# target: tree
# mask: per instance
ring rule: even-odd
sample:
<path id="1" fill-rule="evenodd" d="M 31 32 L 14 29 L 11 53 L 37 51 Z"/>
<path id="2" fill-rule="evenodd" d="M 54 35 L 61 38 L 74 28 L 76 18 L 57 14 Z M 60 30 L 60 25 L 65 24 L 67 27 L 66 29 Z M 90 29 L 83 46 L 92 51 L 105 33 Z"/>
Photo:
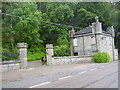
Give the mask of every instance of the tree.
<path id="1" fill-rule="evenodd" d="M 68 3 L 46 3 L 45 5 L 46 9 L 41 11 L 43 11 L 43 19 L 49 22 L 59 23 L 62 24 L 69 25 L 69 23 L 70 19 L 74 16 L 73 11 L 69 6 Z M 49 24 L 43 23 L 40 28 L 44 29 L 39 33 L 44 34 L 44 36 L 42 36 L 45 41 L 45 45 L 47 43 L 53 43 L 55 45 L 60 45 L 64 43 L 68 44 L 67 33 L 68 27 L 56 25 Z"/>
<path id="2" fill-rule="evenodd" d="M 39 30 L 40 32 L 39 26 L 40 22 L 32 20 L 25 19 L 21 18 L 6 16 L 4 14 L 3 20 L 4 24 L 3 22 L 3 34 L 4 40 L 3 38 L 3 43 L 7 43 L 8 45 L 7 41 L 9 42 L 8 38 L 10 37 L 8 36 L 12 36 L 13 41 L 14 39 L 14 44 L 17 45 L 15 44 L 21 42 L 25 42 L 27 43 L 29 48 L 35 48 L 37 45 L 37 48 L 40 44 L 41 46 L 42 41 L 40 37 Z M 20 17 L 25 17 L 38 20 L 42 20 L 42 16 L 41 12 L 37 10 L 37 4 L 33 2 L 21 3 L 17 2 L 19 3 L 3 3 L 3 9 L 5 10 L 4 13 L 8 13 L 13 15 L 22 16 Z M 9 26 L 12 25 L 12 27 Z M 10 32 L 12 33 L 9 33 Z"/>
<path id="3" fill-rule="evenodd" d="M 120 23 L 119 25 L 120 21 L 120 16 L 119 18 L 120 14 L 120 0 L 119 2 L 115 2 L 113 3 L 113 7 L 114 11 L 113 14 L 112 14 L 114 18 L 112 18 L 112 21 L 115 27 L 115 33 L 116 37 L 115 35 L 115 39 L 116 49 L 117 47 L 120 53 L 120 41 L 119 43 L 120 39 Z"/>
<path id="4" fill-rule="evenodd" d="M 103 30 L 106 30 L 108 26 L 114 26 L 116 35 L 115 39 L 115 43 L 117 47 L 120 51 L 120 45 L 119 41 L 120 37 L 120 26 L 118 21 L 120 21 L 118 17 L 120 13 L 120 8 L 119 2 L 114 3 L 106 2 L 61 2 L 36 2 L 38 3 L 30 2 L 26 2 L 22 3 L 16 2 L 3 2 L 3 13 L 7 13 L 23 17 L 27 17 L 26 19 L 10 16 L 3 15 L 3 48 L 6 49 L 14 49 L 14 48 L 18 42 L 26 42 L 28 45 L 28 50 L 32 52 L 35 52 L 40 53 L 36 51 L 42 50 L 42 52 L 45 52 L 45 45 L 49 43 L 51 43 L 55 45 L 56 51 L 60 50 L 63 51 L 63 49 L 68 50 L 69 50 L 69 46 L 68 31 L 72 28 L 63 25 L 70 25 L 82 28 L 84 28 L 88 26 L 93 22 L 95 22 L 95 17 L 99 15 L 99 21 L 102 22 L 103 26 Z M 36 21 L 27 19 L 27 18 L 31 18 L 39 21 Z M 75 28 L 76 31 L 81 30 Z M 69 55 L 67 54 L 62 54 L 65 55 Z M 58 23 L 59 25 L 56 24 Z"/>

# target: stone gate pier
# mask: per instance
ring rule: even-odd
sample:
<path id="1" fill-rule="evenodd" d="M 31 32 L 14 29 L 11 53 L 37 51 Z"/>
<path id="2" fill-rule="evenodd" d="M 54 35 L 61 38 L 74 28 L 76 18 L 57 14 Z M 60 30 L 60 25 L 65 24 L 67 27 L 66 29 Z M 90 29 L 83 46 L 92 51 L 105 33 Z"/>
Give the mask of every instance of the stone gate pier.
<path id="1" fill-rule="evenodd" d="M 54 56 L 53 51 L 53 44 L 46 44 L 46 52 L 47 64 L 50 65 L 54 62 L 52 61 L 53 59 L 53 54 Z"/>
<path id="2" fill-rule="evenodd" d="M 27 48 L 26 43 L 18 43 L 18 57 L 20 61 L 20 66 L 21 70 L 22 68 L 26 68 L 27 66 Z"/>

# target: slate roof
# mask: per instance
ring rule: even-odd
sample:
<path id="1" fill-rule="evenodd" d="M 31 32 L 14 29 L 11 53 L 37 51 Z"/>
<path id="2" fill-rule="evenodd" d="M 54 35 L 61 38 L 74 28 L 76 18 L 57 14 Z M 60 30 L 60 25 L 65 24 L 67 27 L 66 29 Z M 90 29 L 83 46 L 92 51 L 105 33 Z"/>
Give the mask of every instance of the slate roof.
<path id="1" fill-rule="evenodd" d="M 79 35 L 83 34 L 92 33 L 92 26 L 87 26 L 89 27 L 84 28 L 79 31 L 76 32 L 75 35 Z M 111 34 L 109 32 L 105 31 L 102 30 L 102 33 Z"/>
<path id="2" fill-rule="evenodd" d="M 111 34 L 109 32 L 105 31 L 102 30 L 102 33 Z"/>
<path id="3" fill-rule="evenodd" d="M 79 35 L 88 33 L 92 33 L 92 26 L 87 26 L 89 27 L 84 28 L 81 30 L 76 32 L 75 35 Z"/>

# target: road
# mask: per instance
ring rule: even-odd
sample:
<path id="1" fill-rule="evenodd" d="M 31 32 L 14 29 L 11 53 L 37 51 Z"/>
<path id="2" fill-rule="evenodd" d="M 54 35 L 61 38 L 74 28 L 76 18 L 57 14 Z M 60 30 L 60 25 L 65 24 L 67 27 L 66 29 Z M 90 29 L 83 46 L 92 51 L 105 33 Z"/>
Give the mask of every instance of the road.
<path id="1" fill-rule="evenodd" d="M 84 68 L 77 69 L 73 70 L 65 71 L 67 72 L 62 72 L 50 75 L 49 75 L 42 77 L 33 77 L 35 78 L 19 81 L 14 82 L 6 83 L 3 84 L 3 88 L 118 88 L 118 62 L 115 61 L 115 62 L 108 63 L 98 64 Z"/>

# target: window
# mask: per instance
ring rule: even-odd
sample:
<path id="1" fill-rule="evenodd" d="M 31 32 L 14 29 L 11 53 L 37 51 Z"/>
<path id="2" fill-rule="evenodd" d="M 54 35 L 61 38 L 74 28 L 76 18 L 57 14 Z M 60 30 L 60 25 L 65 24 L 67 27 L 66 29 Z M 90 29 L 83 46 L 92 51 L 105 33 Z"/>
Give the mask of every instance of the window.
<path id="1" fill-rule="evenodd" d="M 95 36 L 91 36 L 91 44 L 96 44 L 95 41 Z"/>
<path id="2" fill-rule="evenodd" d="M 76 37 L 73 41 L 73 45 L 76 46 L 77 46 L 77 41 Z"/>
<path id="3" fill-rule="evenodd" d="M 74 56 L 78 56 L 78 52 L 74 52 Z"/>

